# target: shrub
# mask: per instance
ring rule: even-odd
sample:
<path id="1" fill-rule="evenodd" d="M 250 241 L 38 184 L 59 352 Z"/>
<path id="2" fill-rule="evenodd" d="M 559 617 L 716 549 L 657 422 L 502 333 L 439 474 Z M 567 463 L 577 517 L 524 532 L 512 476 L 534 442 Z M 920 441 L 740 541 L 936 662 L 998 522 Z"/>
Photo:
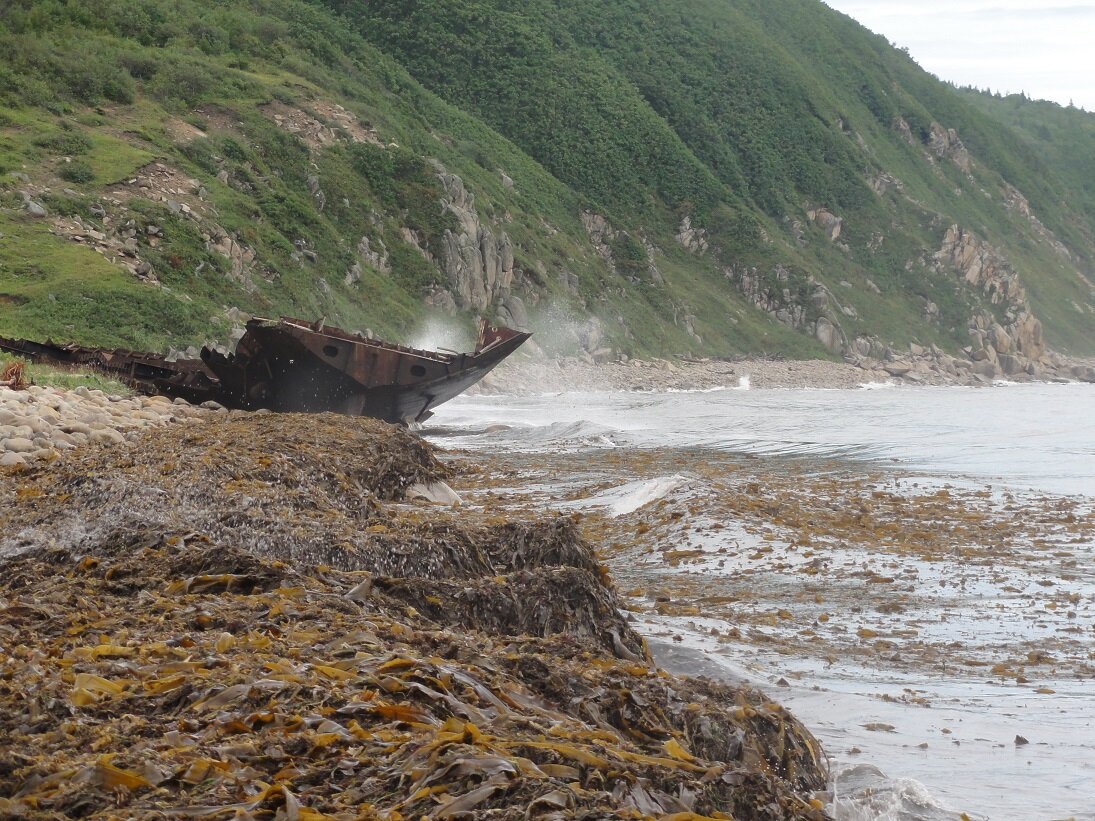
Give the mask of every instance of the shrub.
<path id="1" fill-rule="evenodd" d="M 69 128 L 44 135 L 35 139 L 34 144 L 39 147 L 46 149 L 55 154 L 62 155 L 78 155 L 87 153 L 92 147 L 92 142 L 88 136 L 81 131 Z"/>
<path id="2" fill-rule="evenodd" d="M 67 181 L 80 184 L 87 183 L 93 181 L 95 177 L 94 173 L 90 165 L 82 161 L 74 161 L 63 165 L 58 173 L 61 178 Z"/>
<path id="3" fill-rule="evenodd" d="M 162 66 L 151 85 L 152 92 L 160 99 L 178 101 L 188 106 L 192 106 L 201 102 L 209 91 L 215 87 L 217 80 L 212 74 L 208 66 L 199 62 L 188 60 L 184 62 L 175 62 Z"/>
<path id="4" fill-rule="evenodd" d="M 159 69 L 159 60 L 151 54 L 146 52 L 128 52 L 119 56 L 119 63 L 134 79 L 145 81 L 151 80 L 156 74 Z"/>
<path id="5" fill-rule="evenodd" d="M 620 232 L 608 244 L 618 269 L 624 273 L 637 274 L 647 269 L 648 261 L 646 250 L 641 244 L 624 232 Z"/>
<path id="6" fill-rule="evenodd" d="M 85 219 L 92 219 L 89 199 L 72 197 L 66 195 L 50 193 L 43 195 L 42 200 L 47 207 L 52 213 L 69 217 L 78 216 Z"/>

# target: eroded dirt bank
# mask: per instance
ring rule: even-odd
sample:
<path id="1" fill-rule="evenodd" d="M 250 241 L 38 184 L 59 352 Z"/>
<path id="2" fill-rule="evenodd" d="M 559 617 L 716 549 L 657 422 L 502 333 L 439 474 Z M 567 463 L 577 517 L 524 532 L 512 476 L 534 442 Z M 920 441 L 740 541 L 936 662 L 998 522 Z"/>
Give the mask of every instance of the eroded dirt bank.
<path id="1" fill-rule="evenodd" d="M 142 433 L 129 445 L 90 444 L 45 461 L 0 472 L 0 816 L 23 818 L 554 818 L 825 818 L 811 792 L 826 785 L 824 758 L 812 735 L 760 691 L 674 677 L 654 668 L 642 639 L 628 625 L 606 574 L 570 519 L 512 515 L 404 501 L 410 488 L 443 481 L 447 472 L 424 443 L 387 425 L 348 418 L 232 414 Z"/>

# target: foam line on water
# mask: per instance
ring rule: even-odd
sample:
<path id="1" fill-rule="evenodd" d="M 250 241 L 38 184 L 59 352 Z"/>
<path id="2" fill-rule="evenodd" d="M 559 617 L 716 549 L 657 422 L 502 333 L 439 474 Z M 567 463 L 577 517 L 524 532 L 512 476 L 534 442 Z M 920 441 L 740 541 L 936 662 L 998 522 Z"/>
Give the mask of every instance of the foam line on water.
<path id="1" fill-rule="evenodd" d="M 690 482 L 689 478 L 678 474 L 631 482 L 601 492 L 575 503 L 574 507 L 601 507 L 606 509 L 607 515 L 614 518 L 631 513 L 647 505 L 664 498 L 672 492 Z"/>

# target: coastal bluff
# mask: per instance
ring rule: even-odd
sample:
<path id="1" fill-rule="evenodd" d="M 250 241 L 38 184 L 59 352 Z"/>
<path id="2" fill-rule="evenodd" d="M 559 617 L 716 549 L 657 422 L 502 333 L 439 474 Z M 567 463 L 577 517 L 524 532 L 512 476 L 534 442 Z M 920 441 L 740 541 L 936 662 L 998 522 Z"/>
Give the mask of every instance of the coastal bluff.
<path id="1" fill-rule="evenodd" d="M 539 514 L 519 519 L 469 504 L 451 508 L 409 498 L 447 481 L 459 487 L 476 482 L 476 469 L 454 455 L 442 455 L 407 431 L 366 419 L 188 409 L 182 422 L 129 429 L 121 442 L 90 441 L 0 471 L 0 569 L 0 816 L 31 819 L 152 817 L 321 819 L 492 818 L 822 819 L 828 816 L 814 793 L 826 787 L 826 761 L 818 743 L 798 721 L 757 689 L 669 675 L 655 666 L 641 637 L 631 628 L 607 573 L 573 518 Z"/>

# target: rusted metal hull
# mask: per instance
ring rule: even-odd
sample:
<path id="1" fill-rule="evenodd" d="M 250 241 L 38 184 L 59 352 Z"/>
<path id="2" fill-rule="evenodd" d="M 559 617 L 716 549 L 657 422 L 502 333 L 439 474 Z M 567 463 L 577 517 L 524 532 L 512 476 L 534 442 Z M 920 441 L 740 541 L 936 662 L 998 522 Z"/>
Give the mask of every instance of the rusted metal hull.
<path id="1" fill-rule="evenodd" d="M 151 354 L 121 350 L 96 349 L 0 338 L 0 349 L 38 360 L 78 367 L 92 367 L 111 375 L 141 392 L 182 398 L 192 402 L 215 401 L 227 407 L 252 410 L 262 408 L 287 412 L 332 412 L 373 417 L 396 423 L 421 421 L 431 416 L 432 409 L 469 388 L 527 340 L 531 334 L 481 323 L 477 345 L 472 353 L 448 353 L 419 350 L 365 338 L 323 324 L 288 318 L 274 320 L 257 318 L 250 321 L 233 354 L 224 355 L 208 347 L 202 349 L 201 359 L 173 361 Z"/>

